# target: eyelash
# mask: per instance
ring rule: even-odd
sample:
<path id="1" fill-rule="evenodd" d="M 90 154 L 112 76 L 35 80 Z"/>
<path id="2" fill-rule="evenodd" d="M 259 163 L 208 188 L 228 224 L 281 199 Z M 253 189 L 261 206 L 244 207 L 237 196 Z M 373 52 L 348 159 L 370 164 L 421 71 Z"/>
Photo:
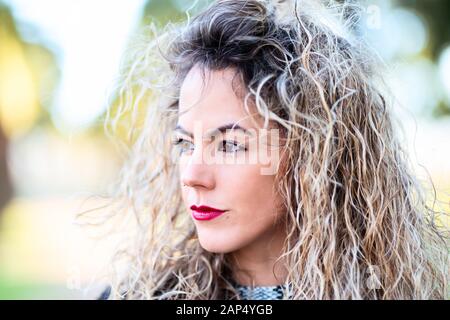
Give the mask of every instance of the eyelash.
<path id="1" fill-rule="evenodd" d="M 223 147 L 223 143 L 231 143 L 234 147 L 238 147 L 239 149 L 233 152 L 241 151 L 247 151 L 247 149 L 246 147 L 241 145 L 237 142 L 232 140 L 222 140 L 221 143 L 221 147 Z M 187 142 L 191 143 L 187 140 L 182 138 L 178 138 L 171 142 L 175 146 L 180 146 L 183 142 Z M 184 153 L 184 151 L 183 149 L 179 152 Z M 230 153 L 226 151 L 222 150 L 221 151 L 228 153 Z M 232 152 L 234 151 L 230 151 Z"/>

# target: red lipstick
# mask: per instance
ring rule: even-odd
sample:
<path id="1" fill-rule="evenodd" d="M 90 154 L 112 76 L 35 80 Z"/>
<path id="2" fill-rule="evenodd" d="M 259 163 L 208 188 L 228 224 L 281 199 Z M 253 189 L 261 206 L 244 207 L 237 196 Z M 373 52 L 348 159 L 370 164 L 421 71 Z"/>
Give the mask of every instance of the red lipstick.
<path id="1" fill-rule="evenodd" d="M 200 206 L 192 205 L 191 207 L 193 218 L 197 220 L 210 220 L 215 218 L 219 216 L 223 213 L 227 211 L 228 210 L 222 210 L 202 205 Z"/>

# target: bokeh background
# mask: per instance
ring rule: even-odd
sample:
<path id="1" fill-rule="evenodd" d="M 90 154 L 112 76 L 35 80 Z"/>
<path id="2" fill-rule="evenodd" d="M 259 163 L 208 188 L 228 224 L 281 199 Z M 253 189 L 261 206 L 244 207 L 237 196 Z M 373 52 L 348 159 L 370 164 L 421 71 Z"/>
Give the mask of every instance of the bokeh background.
<path id="1" fill-rule="evenodd" d="M 0 299 L 92 299 L 103 289 L 102 277 L 114 246 L 112 241 L 99 240 L 77 224 L 74 218 L 76 213 L 101 204 L 101 199 L 90 196 L 104 193 L 118 172 L 122 159 L 118 150 L 105 135 L 102 122 L 108 103 L 114 103 L 114 85 L 124 53 L 132 45 L 131 36 L 150 21 L 161 25 L 186 19 L 186 9 L 192 16 L 211 1 L 159 0 L 0 0 Z M 403 141 L 410 153 L 417 175 L 425 182 L 431 178 L 430 196 L 436 196 L 435 209 L 450 212 L 450 2 L 446 0 L 380 0 L 363 2 L 362 29 L 370 43 L 390 66 L 387 80 L 397 99 L 395 113 L 404 129 Z"/>

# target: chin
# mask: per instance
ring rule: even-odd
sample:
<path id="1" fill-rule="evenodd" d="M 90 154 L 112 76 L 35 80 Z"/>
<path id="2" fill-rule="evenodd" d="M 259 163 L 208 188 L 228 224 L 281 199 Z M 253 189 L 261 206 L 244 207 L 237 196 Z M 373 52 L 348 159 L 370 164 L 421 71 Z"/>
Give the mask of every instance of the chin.
<path id="1" fill-rule="evenodd" d="M 217 233 L 213 234 L 199 232 L 198 237 L 199 241 L 202 248 L 209 252 L 214 253 L 227 253 L 235 251 L 240 246 L 234 242 L 230 241 L 234 237 L 220 237 Z"/>
<path id="2" fill-rule="evenodd" d="M 208 252 L 220 254 L 221 253 L 229 253 L 235 251 L 235 250 L 234 246 L 230 245 L 230 243 L 224 243 L 220 241 L 218 241 L 214 239 L 202 239 L 202 237 L 199 237 L 199 241 L 202 248 Z"/>

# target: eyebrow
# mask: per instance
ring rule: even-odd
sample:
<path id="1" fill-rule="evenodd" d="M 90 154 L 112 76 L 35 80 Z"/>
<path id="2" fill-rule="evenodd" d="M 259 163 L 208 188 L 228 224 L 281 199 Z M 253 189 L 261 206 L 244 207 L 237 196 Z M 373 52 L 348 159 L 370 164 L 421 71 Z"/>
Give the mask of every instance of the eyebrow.
<path id="1" fill-rule="evenodd" d="M 215 138 L 218 134 L 222 134 L 226 133 L 227 130 L 239 130 L 247 134 L 251 134 L 251 132 L 247 129 L 238 125 L 239 124 L 233 123 L 229 123 L 216 128 L 209 131 L 205 136 L 206 139 Z M 194 139 L 193 134 L 189 132 L 181 126 L 177 125 L 174 130 L 186 135 L 193 139 Z"/>

